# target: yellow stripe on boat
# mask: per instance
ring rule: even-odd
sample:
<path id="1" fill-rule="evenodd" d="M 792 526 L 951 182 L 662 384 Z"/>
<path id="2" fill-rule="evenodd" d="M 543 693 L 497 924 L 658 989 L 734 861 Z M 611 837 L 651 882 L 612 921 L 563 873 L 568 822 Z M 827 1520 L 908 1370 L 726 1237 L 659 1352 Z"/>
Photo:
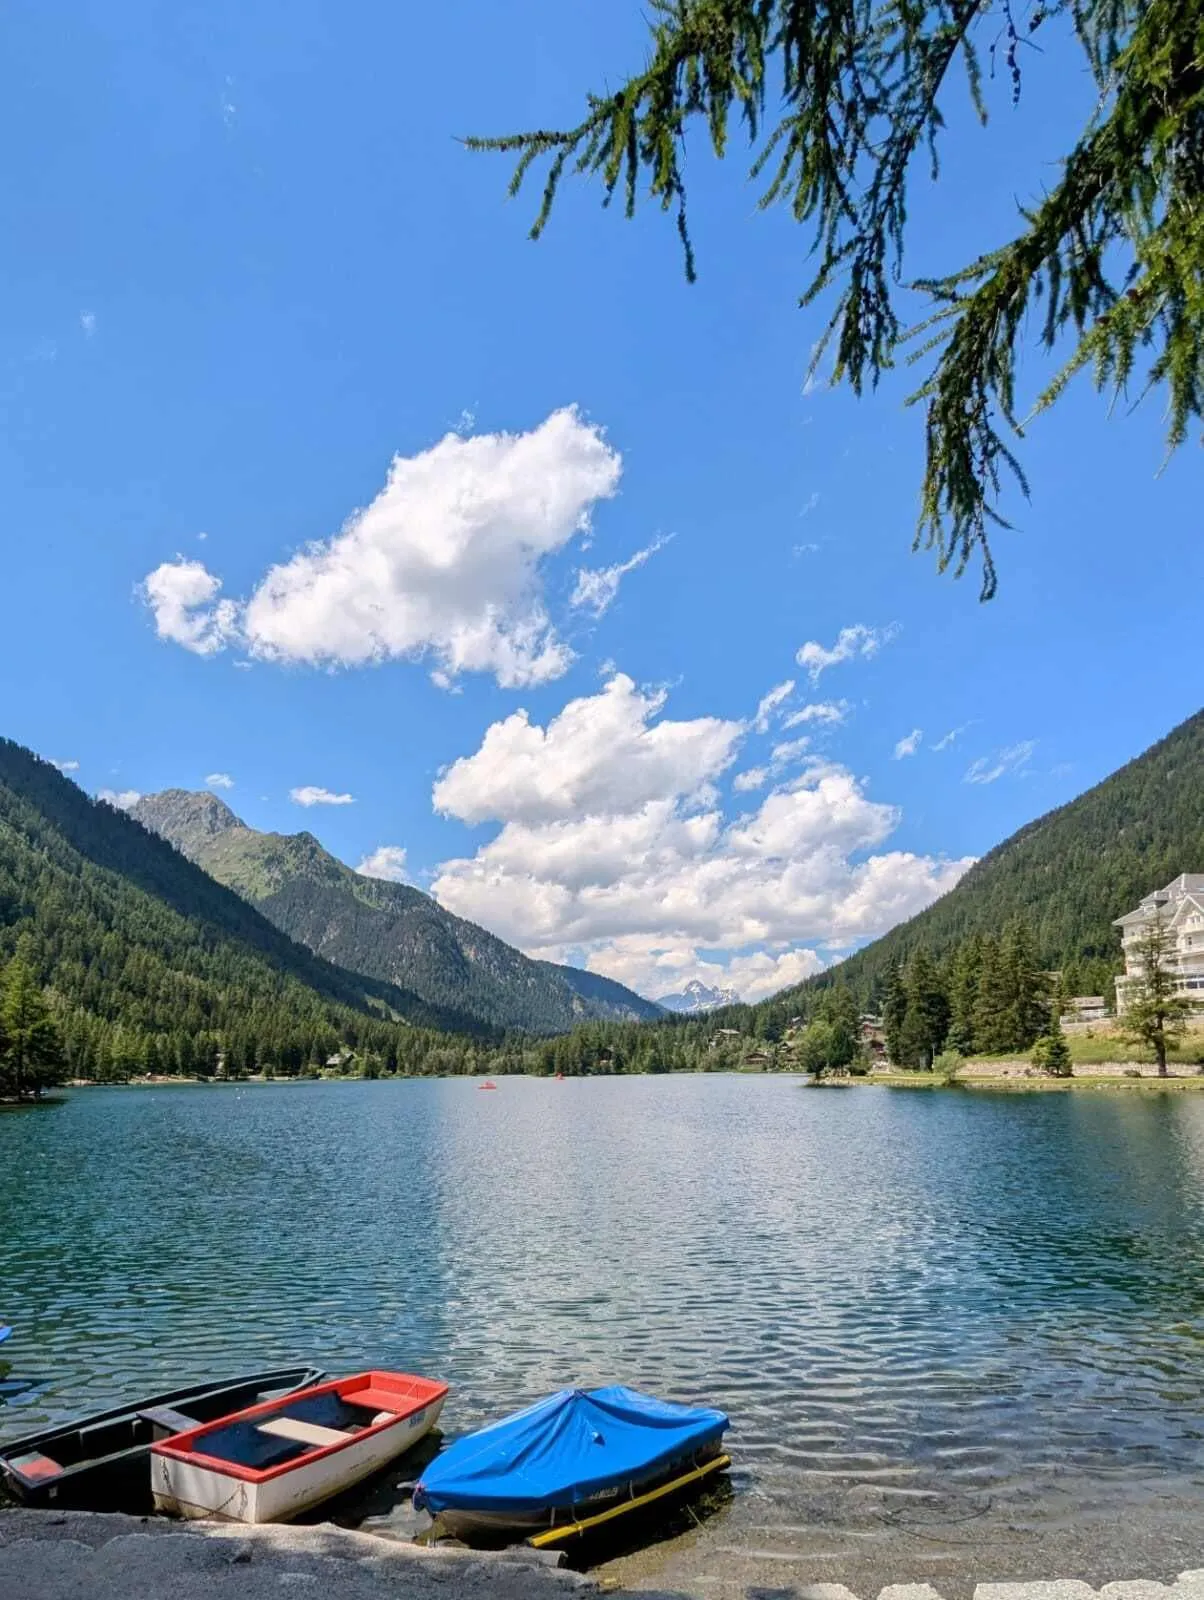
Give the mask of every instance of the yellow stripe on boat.
<path id="1" fill-rule="evenodd" d="M 630 1500 L 590 1517 L 549 1529 L 526 1540 L 529 1546 L 539 1548 L 576 1536 L 626 1513 L 642 1507 L 731 1465 L 731 1457 L 726 1455 L 721 1455 L 684 1475 Z"/>

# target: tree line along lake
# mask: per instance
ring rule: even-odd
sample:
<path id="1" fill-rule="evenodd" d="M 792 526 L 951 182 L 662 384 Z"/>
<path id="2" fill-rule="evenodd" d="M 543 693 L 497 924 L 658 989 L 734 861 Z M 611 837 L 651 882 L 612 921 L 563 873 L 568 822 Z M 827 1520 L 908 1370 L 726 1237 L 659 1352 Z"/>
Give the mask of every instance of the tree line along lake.
<path id="1" fill-rule="evenodd" d="M 1030 1550 L 1065 1548 L 1065 1528 L 1098 1527 L 1093 1556 L 1125 1526 L 1175 1527 L 1192 1544 L 1175 1569 L 1203 1564 L 1204 1538 L 1186 1515 L 1204 1470 L 1204 1099 L 1194 1096 L 922 1094 L 859 1088 L 808 1092 L 790 1077 L 719 1075 L 507 1081 L 492 1095 L 463 1079 L 83 1090 L 59 1105 L 0 1116 L 0 1312 L 17 1326 L 0 1436 L 181 1381 L 304 1358 L 344 1371 L 375 1363 L 444 1377 L 454 1386 L 443 1423 L 452 1435 L 564 1385 L 627 1382 L 676 1399 L 720 1403 L 733 1417 L 734 1495 L 693 1538 L 719 1566 L 754 1548 L 838 1577 L 886 1546 L 932 1572 L 964 1545 Z"/>

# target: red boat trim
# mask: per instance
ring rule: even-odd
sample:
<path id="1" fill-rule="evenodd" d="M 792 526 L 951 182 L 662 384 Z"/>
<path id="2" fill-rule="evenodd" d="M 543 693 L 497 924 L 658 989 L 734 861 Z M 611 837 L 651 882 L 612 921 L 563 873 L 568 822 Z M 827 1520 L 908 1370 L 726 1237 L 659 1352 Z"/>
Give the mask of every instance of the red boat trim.
<path id="1" fill-rule="evenodd" d="M 447 1384 L 415 1376 L 371 1371 L 331 1381 L 240 1411 L 152 1445 L 151 1452 L 249 1482 L 262 1483 L 333 1455 L 358 1442 L 388 1431 L 427 1407 L 444 1399 L 450 1390 Z M 357 1392 L 368 1391 L 378 1400 L 382 1389 L 389 1391 L 400 1404 L 387 1420 L 366 1427 L 335 1443 L 317 1447 L 274 1467 L 256 1469 L 207 1454 L 193 1445 L 206 1434 L 234 1423 L 264 1415 L 285 1414 L 289 1402 L 332 1392 L 354 1405 Z M 400 1379 L 422 1391 L 417 1395 L 404 1395 L 392 1386 Z"/>

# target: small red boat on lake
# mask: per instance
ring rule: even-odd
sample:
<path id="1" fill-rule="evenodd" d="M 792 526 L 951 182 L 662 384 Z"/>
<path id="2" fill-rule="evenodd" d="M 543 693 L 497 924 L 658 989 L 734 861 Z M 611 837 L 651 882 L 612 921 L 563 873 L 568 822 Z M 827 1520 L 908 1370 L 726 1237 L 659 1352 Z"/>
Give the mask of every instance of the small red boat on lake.
<path id="1" fill-rule="evenodd" d="M 151 1446 L 151 1485 L 156 1510 L 192 1518 L 214 1518 L 251 1523 L 287 1521 L 387 1466 L 421 1439 L 437 1421 L 449 1388 L 446 1383 L 407 1374 L 370 1371 L 313 1386 L 175 1435 Z"/>

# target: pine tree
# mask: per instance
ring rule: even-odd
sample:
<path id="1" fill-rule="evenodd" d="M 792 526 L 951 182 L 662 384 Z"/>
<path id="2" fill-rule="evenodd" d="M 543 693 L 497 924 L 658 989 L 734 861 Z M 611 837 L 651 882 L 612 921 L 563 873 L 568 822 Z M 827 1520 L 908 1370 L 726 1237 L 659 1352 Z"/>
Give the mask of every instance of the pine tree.
<path id="1" fill-rule="evenodd" d="M 60 1034 L 24 949 L 19 951 L 5 971 L 0 989 L 0 1091 L 18 1098 L 37 1097 L 47 1088 L 61 1081 L 63 1054 Z"/>
<path id="2" fill-rule="evenodd" d="M 950 963 L 949 980 L 950 1021 L 946 1046 L 964 1056 L 975 1054 L 976 1042 L 974 1018 L 978 996 L 980 972 L 983 961 L 983 940 L 979 935 L 974 935 L 957 948 Z"/>
<path id="3" fill-rule="evenodd" d="M 1069 358 L 1038 398 L 1037 412 L 1057 401 L 1073 374 L 1089 369 L 1102 390 L 1165 388 L 1169 447 L 1177 447 L 1204 412 L 1204 236 L 1199 199 L 1204 186 L 1204 0 L 1087 0 L 1001 12 L 974 0 L 932 0 L 877 8 L 847 0 L 656 0 L 649 13 L 650 45 L 644 69 L 589 96 L 576 127 L 468 140 L 469 147 L 515 154 L 512 194 L 535 164 L 543 167 L 542 198 L 531 235 L 542 233 L 566 173 L 596 176 L 608 204 L 618 192 L 630 217 L 642 190 L 676 221 L 688 280 L 696 274 L 686 206 L 687 130 L 694 125 L 720 158 L 729 150 L 733 122 L 747 134 L 762 206 L 782 204 L 808 232 L 812 265 L 801 303 L 836 292 L 831 319 L 811 358 L 813 372 L 830 346 L 833 382 L 847 381 L 858 395 L 899 359 L 909 333 L 925 333 L 936 364 L 913 398 L 926 406 L 926 463 L 917 540 L 936 550 L 941 571 L 981 555 L 984 599 L 996 588 L 987 530 L 1003 521 L 997 502 L 1005 475 L 1027 488 L 1014 448 L 1022 427 L 1014 383 L 1024 347 L 1038 341 L 1048 351 L 1070 340 Z M 928 294 L 933 315 L 917 331 L 903 328 L 896 305 L 910 230 L 908 183 L 918 163 L 933 176 L 958 66 L 980 119 L 988 118 L 982 52 L 1002 48 L 1013 105 L 1020 101 L 1022 47 L 1051 15 L 1067 21 L 1098 91 L 1089 117 L 1037 201 L 1019 210 L 1013 238 L 941 277 L 907 285 Z"/>
<path id="4" fill-rule="evenodd" d="M 817 1017 L 827 1023 L 832 1031 L 829 1053 L 831 1058 L 829 1064 L 835 1068 L 847 1067 L 855 1060 L 858 1049 L 859 1013 L 855 998 L 847 985 L 837 984 L 823 992 L 817 1007 Z"/>
<path id="5" fill-rule="evenodd" d="M 902 1029 L 906 1017 L 908 999 L 901 966 L 895 961 L 887 972 L 882 1013 L 887 1057 L 890 1062 L 899 1065 L 904 1065 Z"/>
<path id="6" fill-rule="evenodd" d="M 1001 949 L 1001 960 L 1009 993 L 1008 1049 L 1027 1050 L 1045 1030 L 1049 1012 L 1048 1001 L 1048 981 L 1038 964 L 1035 945 L 1029 926 L 1024 919 L 1015 918 L 1005 931 Z"/>
<path id="7" fill-rule="evenodd" d="M 999 1054 L 1014 1048 L 1012 1030 L 1014 1020 L 1012 1008 L 1012 992 L 1007 970 L 997 941 L 989 937 L 982 940 L 982 954 L 973 1014 L 973 1028 L 977 1052 L 985 1054 Z"/>
<path id="8" fill-rule="evenodd" d="M 1073 1071 L 1071 1051 L 1061 1027 L 1059 1015 L 1055 1012 L 1051 1016 L 1046 1033 L 1037 1039 L 1034 1045 L 1031 1059 L 1034 1066 L 1054 1077 L 1072 1077 Z"/>
<path id="9" fill-rule="evenodd" d="M 1140 976 L 1128 985 L 1125 1008 L 1120 1029 L 1130 1039 L 1152 1050 L 1160 1077 L 1167 1076 L 1167 1051 L 1183 1034 L 1191 1008 L 1190 1001 L 1178 992 L 1177 978 L 1170 964 L 1173 935 L 1167 927 L 1159 909 L 1150 917 L 1130 951 Z"/>
<path id="10" fill-rule="evenodd" d="M 933 1060 L 942 1047 L 948 1030 L 949 1004 L 938 971 L 926 950 L 922 947 L 913 955 L 905 977 L 907 1007 L 901 1031 L 901 1048 L 906 1064 L 930 1068 Z"/>

